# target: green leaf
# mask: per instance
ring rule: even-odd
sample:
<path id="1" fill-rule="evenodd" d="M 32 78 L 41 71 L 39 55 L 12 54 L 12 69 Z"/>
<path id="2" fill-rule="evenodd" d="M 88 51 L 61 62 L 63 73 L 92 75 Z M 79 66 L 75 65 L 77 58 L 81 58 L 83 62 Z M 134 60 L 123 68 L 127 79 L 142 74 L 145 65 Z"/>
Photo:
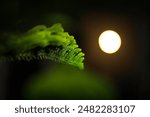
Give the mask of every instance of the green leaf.
<path id="1" fill-rule="evenodd" d="M 4 34 L 8 36 L 4 36 L 5 40 L 0 45 L 0 56 L 3 57 L 13 57 L 14 59 L 23 60 L 42 59 L 49 59 L 58 62 L 75 66 L 81 69 L 83 69 L 83 66 L 84 54 L 78 46 L 73 36 L 71 36 L 66 32 L 64 32 L 64 30 L 61 24 L 54 24 L 53 26 L 49 27 L 47 27 L 43 25 L 39 25 L 34 27 L 28 31 L 22 34 L 14 34 L 10 33 L 6 34 Z"/>

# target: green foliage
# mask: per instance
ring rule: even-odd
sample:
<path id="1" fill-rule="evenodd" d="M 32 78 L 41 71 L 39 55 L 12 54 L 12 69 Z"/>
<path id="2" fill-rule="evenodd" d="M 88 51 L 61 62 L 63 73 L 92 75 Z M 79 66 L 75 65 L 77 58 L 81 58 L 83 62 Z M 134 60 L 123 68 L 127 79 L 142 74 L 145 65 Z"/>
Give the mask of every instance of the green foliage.
<path id="1" fill-rule="evenodd" d="M 73 36 L 71 36 L 66 32 L 64 32 L 64 30 L 61 25 L 62 24 L 54 24 L 53 26 L 49 27 L 47 27 L 43 25 L 39 25 L 31 29 L 25 33 L 23 34 L 5 34 L 3 37 L 2 42 L 0 45 L 0 56 L 3 57 L 10 57 L 14 59 L 22 60 L 41 59 L 49 59 L 54 61 L 72 65 L 81 68 L 79 69 L 83 69 L 83 67 L 84 53 L 82 53 L 76 42 L 76 41 Z"/>
<path id="2" fill-rule="evenodd" d="M 49 69 L 48 69 L 45 71 L 39 72 L 39 73 L 35 75 L 30 77 L 29 79 L 25 84 L 23 88 L 23 92 L 22 96 L 26 99 L 60 99 L 58 100 L 67 99 L 85 99 L 83 100 L 88 99 L 113 99 L 115 94 L 113 85 L 106 80 L 108 78 L 102 75 L 98 75 L 89 71 L 81 70 L 75 68 L 71 66 L 57 64 Z"/>

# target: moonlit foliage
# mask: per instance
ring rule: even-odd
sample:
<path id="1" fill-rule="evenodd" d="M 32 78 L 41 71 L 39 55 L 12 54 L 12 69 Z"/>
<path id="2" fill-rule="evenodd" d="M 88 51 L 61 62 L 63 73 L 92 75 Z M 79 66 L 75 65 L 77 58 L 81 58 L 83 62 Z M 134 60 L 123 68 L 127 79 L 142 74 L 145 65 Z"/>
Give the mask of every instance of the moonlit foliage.
<path id="1" fill-rule="evenodd" d="M 34 27 L 28 31 L 22 34 L 6 34 L 7 36 L 5 42 L 1 43 L 0 44 L 0 57 L 8 57 L 8 54 L 12 59 L 23 60 L 42 59 L 47 59 L 65 64 L 69 64 L 79 68 L 82 69 L 83 69 L 83 67 L 84 53 L 82 53 L 76 42 L 76 41 L 73 36 L 71 36 L 66 32 L 64 32 L 64 30 L 61 25 L 62 24 L 54 24 L 53 26 L 49 27 L 47 27 L 43 25 L 39 25 Z"/>

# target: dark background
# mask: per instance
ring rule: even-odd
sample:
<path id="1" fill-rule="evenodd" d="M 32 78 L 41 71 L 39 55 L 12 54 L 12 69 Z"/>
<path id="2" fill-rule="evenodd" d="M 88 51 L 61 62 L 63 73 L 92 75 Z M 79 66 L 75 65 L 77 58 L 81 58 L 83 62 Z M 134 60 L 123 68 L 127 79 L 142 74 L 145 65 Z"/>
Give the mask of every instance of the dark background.
<path id="1" fill-rule="evenodd" d="M 150 35 L 149 31 L 150 23 L 149 2 L 142 0 L 138 1 L 134 0 L 124 0 L 126 1 L 118 0 L 87 0 L 57 0 L 41 1 L 19 0 L 0 0 L 0 32 L 14 32 L 18 31 L 23 32 L 31 28 L 36 25 L 41 24 L 45 25 L 50 26 L 55 23 L 60 22 L 67 31 L 74 36 L 77 41 L 78 45 L 82 48 L 85 55 L 85 66 L 90 69 L 100 73 L 106 74 L 110 78 L 109 80 L 113 82 L 117 88 L 119 95 L 117 99 L 150 99 L 150 83 L 149 66 L 150 52 L 149 39 Z M 41 69 L 37 62 L 26 63 L 25 61 L 21 63 L 15 63 L 15 65 L 11 63 L 9 65 L 5 63 L 1 64 L 0 69 L 0 77 L 8 76 L 13 78 L 8 80 L 0 78 L 0 91 L 2 95 L 0 99 L 20 99 L 19 89 L 27 76 L 35 72 L 34 68 L 35 69 Z M 108 29 L 114 30 L 119 33 L 122 39 L 122 45 L 120 49 L 117 53 L 110 55 L 103 53 L 99 48 L 97 41 L 100 33 Z M 10 72 L 9 74 L 5 73 L 8 66 Z"/>

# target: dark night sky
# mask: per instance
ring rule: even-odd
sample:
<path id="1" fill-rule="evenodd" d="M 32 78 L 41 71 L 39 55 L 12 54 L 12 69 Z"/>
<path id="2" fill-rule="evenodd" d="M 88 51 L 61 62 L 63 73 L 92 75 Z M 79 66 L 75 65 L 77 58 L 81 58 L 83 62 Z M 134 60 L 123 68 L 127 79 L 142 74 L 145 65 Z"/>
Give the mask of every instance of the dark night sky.
<path id="1" fill-rule="evenodd" d="M 50 25 L 55 22 L 46 20 L 45 18 L 55 13 L 58 14 L 62 14 L 66 16 L 70 22 L 67 28 L 66 22 L 62 21 L 66 27 L 66 31 L 70 33 L 75 36 L 80 47 L 82 48 L 86 55 L 86 59 L 85 60 L 86 66 L 94 70 L 99 73 L 103 72 L 104 73 L 111 77 L 120 89 L 121 96 L 120 99 L 150 99 L 150 89 L 149 84 L 150 80 L 149 69 L 150 52 L 149 39 L 150 35 L 149 31 L 150 23 L 150 17 L 149 8 L 150 4 L 145 0 L 136 1 L 136 0 L 98 0 L 89 0 L 91 1 L 83 0 L 55 0 L 43 1 L 17 0 L 0 0 L 0 28 L 1 32 L 10 31 L 24 31 L 29 29 L 38 24 Z M 121 35 L 123 43 L 121 48 L 118 53 L 111 56 L 101 52 L 97 44 L 97 38 L 102 31 L 107 29 L 112 29 L 117 31 Z"/>

